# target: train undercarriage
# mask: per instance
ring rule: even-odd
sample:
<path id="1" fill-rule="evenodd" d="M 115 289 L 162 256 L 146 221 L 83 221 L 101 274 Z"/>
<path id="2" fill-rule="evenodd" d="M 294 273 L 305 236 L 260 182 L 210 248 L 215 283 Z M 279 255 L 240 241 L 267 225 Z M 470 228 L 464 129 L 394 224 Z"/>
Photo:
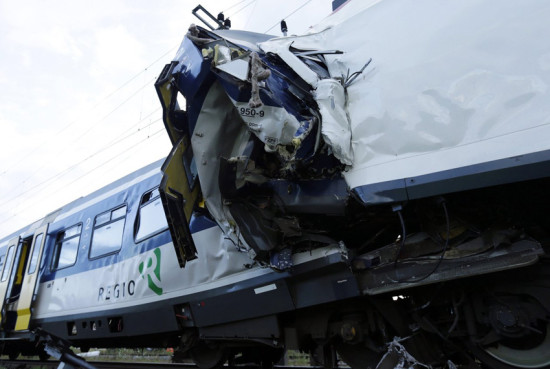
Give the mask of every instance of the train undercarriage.
<path id="1" fill-rule="evenodd" d="M 347 270 L 360 292 L 358 296 L 267 316 L 206 327 L 183 328 L 174 359 L 191 358 L 202 368 L 213 368 L 227 361 L 235 364 L 251 362 L 267 366 L 277 362 L 286 349 L 296 349 L 310 354 L 314 363 L 330 367 L 336 366 L 336 355 L 353 368 L 392 368 L 399 362 L 410 365 L 440 367 L 450 366 L 449 361 L 460 367 L 523 368 L 544 368 L 550 366 L 550 338 L 548 334 L 550 311 L 550 271 L 547 251 L 549 236 L 547 207 L 549 200 L 544 190 L 548 184 L 548 178 L 470 191 L 406 203 L 399 207 L 362 208 L 345 220 L 332 219 L 326 237 L 345 238 L 346 249 L 347 261 L 340 263 L 334 274 Z M 323 279 L 324 270 L 310 272 L 319 288 L 329 290 L 335 288 Z"/>
<path id="2" fill-rule="evenodd" d="M 334 352 L 353 368 L 384 367 L 391 367 L 399 360 L 417 360 L 417 365 L 444 366 L 450 361 L 459 366 L 485 366 L 493 368 L 544 368 L 550 366 L 550 338 L 548 334 L 550 311 L 550 271 L 547 251 L 549 236 L 548 196 L 544 193 L 549 179 L 532 181 L 476 190 L 406 204 L 400 209 L 401 215 L 393 208 L 372 218 L 366 213 L 357 213 L 355 222 L 350 219 L 336 227 L 349 236 L 345 245 L 358 245 L 357 249 L 349 248 L 349 267 L 356 279 L 363 296 L 281 314 L 277 318 L 279 336 L 265 337 L 262 354 L 256 349 L 243 350 L 239 343 L 247 338 L 217 340 L 208 338 L 199 329 L 191 347 L 184 345 L 181 352 L 187 352 L 205 367 L 213 363 L 206 358 L 231 359 L 237 356 L 243 361 L 276 360 L 284 347 L 301 350 L 315 356 L 328 367 L 334 364 Z M 370 287 L 373 280 L 386 282 L 384 289 Z M 253 324 L 269 326 L 268 317 Z M 454 264 L 450 270 L 446 264 L 460 260 L 460 268 Z M 380 252 L 385 247 L 391 249 L 386 253 Z M 239 331 L 236 323 L 230 330 Z"/>
<path id="3" fill-rule="evenodd" d="M 441 127 L 449 136 L 425 138 L 422 121 L 431 115 L 412 98 L 427 91 L 422 78 L 410 95 L 412 112 L 401 125 L 401 106 L 392 105 L 394 95 L 400 97 L 401 87 L 386 91 L 387 104 L 370 112 L 367 105 L 380 103 L 368 92 L 394 78 L 382 62 L 378 71 L 368 57 L 359 64 L 358 55 L 371 55 L 371 49 L 358 41 L 347 48 L 348 56 L 337 49 L 348 41 L 329 29 L 301 37 L 268 40 L 265 35 L 208 30 L 192 26 L 174 61 L 165 67 L 156 84 L 163 109 L 165 126 L 174 146 L 164 168 L 164 203 L 174 239 L 185 240 L 178 245 L 182 268 L 195 254 L 194 244 L 174 229 L 185 229 L 194 212 L 209 213 L 235 245 L 244 245 L 254 263 L 291 275 L 286 279 L 295 308 L 277 314 L 213 327 L 198 327 L 182 339 L 179 352 L 209 368 L 236 357 L 268 365 L 280 356 L 283 348 L 299 349 L 319 358 L 326 367 L 333 367 L 336 353 L 353 368 L 393 368 L 399 361 L 402 367 L 486 366 L 493 368 L 550 368 L 550 339 L 547 333 L 550 314 L 550 276 L 547 270 L 550 229 L 548 186 L 548 151 L 497 143 L 491 152 L 481 141 L 464 135 L 465 145 L 447 141 L 454 129 L 469 124 L 459 119 Z M 325 247 L 340 248 L 340 263 L 299 275 L 292 258 Z M 306 296 L 326 293 L 334 299 L 301 305 Z M 171 198 L 187 198 L 185 211 L 177 212 Z M 200 178 L 200 190 L 187 191 L 195 177 Z M 485 141 L 497 142 L 501 137 L 491 131 Z M 418 134 L 423 145 L 417 147 L 408 141 Z M 366 165 L 356 157 L 361 152 L 374 164 Z M 351 32 L 349 23 L 341 23 L 342 33 Z M 486 121 L 485 109 L 473 110 Z M 510 151 L 521 148 L 522 155 L 510 155 Z M 507 136 L 520 132 L 506 127 Z M 181 182 L 179 197 L 173 183 Z M 260 342 L 262 350 L 247 348 Z M 341 69 L 347 61 L 347 79 Z M 331 136 L 325 129 L 341 132 Z"/>
<path id="4" fill-rule="evenodd" d="M 384 205 L 377 209 L 357 207 L 357 212 L 345 220 L 331 220 L 326 235 L 336 238 L 347 236 L 345 255 L 338 264 L 286 278 L 292 296 L 294 279 L 310 278 L 317 286 L 316 291 L 338 291 L 329 282 L 331 275 L 353 279 L 358 295 L 275 314 L 208 326 L 197 326 L 181 318 L 178 331 L 143 337 L 125 337 L 123 345 L 127 347 L 175 347 L 174 360 L 192 359 L 202 368 L 214 368 L 225 362 L 232 364 L 253 363 L 268 367 L 279 361 L 287 348 L 309 353 L 313 363 L 331 367 L 336 365 L 336 356 L 353 368 L 392 368 L 398 365 L 444 367 L 451 364 L 460 367 L 521 368 L 550 368 L 550 271 L 547 251 L 550 234 L 548 208 L 550 200 L 544 190 L 549 184 L 548 178 L 531 181 L 469 191 L 406 203 L 399 207 Z M 46 358 L 42 350 L 46 342 L 40 339 L 30 344 L 19 341 L 4 341 L 3 353 L 13 357 L 37 353 Z M 107 340 L 70 342 L 84 350 L 91 347 L 120 347 L 120 339 Z"/>
<path id="5" fill-rule="evenodd" d="M 379 25 L 378 42 L 363 42 L 355 26 L 369 19 L 375 28 L 382 5 L 362 15 L 302 37 L 283 38 L 191 26 L 174 60 L 165 67 L 155 85 L 163 108 L 163 119 L 173 147 L 162 169 L 164 176 L 159 190 L 180 268 L 196 259 L 201 247 L 217 246 L 195 244 L 192 223 L 205 218 L 248 259 L 246 268 L 269 271 L 270 282 L 245 281 L 246 289 L 228 288 L 219 300 L 210 299 L 213 291 L 205 291 L 206 300 L 189 300 L 183 295 L 168 308 L 178 324 L 173 330 L 147 336 L 125 335 L 124 347 L 175 347 L 174 360 L 192 359 L 201 368 L 209 369 L 228 364 L 253 363 L 269 368 L 290 348 L 311 354 L 312 361 L 332 369 L 337 356 L 353 368 L 485 367 L 499 369 L 550 369 L 550 195 L 547 101 L 544 83 L 547 73 L 518 76 L 522 53 L 510 51 L 508 39 L 522 33 L 505 21 L 488 28 L 482 15 L 493 13 L 492 3 L 464 9 L 456 2 L 447 21 L 431 18 L 425 22 L 453 33 L 467 25 L 476 25 L 462 50 L 449 48 L 448 34 L 438 29 L 419 33 L 406 11 L 398 9 L 405 22 L 386 21 Z M 548 27 L 543 12 L 513 9 L 512 13 L 532 35 Z M 117 338 L 109 340 L 72 340 L 74 346 L 121 346 Z M 547 50 L 546 44 L 528 48 L 524 38 L 517 42 L 534 61 Z M 31 349 L 6 340 L 4 352 L 14 353 Z M 488 58 L 477 34 L 483 34 L 494 54 Z M 385 32 L 388 25 L 404 27 L 400 32 Z M 418 14 L 429 17 L 430 3 Z M 532 15 L 540 13 L 538 22 L 531 21 Z"/>

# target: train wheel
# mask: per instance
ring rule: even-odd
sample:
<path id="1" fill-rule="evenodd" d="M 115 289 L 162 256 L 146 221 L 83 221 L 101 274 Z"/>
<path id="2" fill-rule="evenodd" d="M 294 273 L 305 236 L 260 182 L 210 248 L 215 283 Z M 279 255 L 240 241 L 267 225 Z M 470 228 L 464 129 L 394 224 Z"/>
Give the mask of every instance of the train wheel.
<path id="1" fill-rule="evenodd" d="M 11 360 L 15 360 L 19 357 L 20 353 L 19 351 L 10 351 L 8 354 L 9 359 Z"/>
<path id="2" fill-rule="evenodd" d="M 215 343 L 200 342 L 192 348 L 191 348 L 189 352 L 192 359 L 197 366 L 201 369 L 211 369 L 221 367 L 226 360 L 226 353 L 223 347 Z"/>
<path id="3" fill-rule="evenodd" d="M 489 367 L 494 368 L 508 369 L 512 368 L 533 369 L 539 369 L 550 368 L 550 325 L 547 325 L 544 329 L 543 337 L 535 344 L 531 346 L 523 345 L 516 345 L 512 343 L 505 342 L 500 342 L 492 345 L 484 346 L 470 344 L 471 350 L 478 359 Z"/>
<path id="4" fill-rule="evenodd" d="M 492 302 L 488 307 L 486 316 L 490 327 L 483 338 L 468 344 L 475 356 L 483 363 L 492 368 L 507 369 L 515 368 L 528 369 L 550 369 L 550 324 L 547 320 L 546 313 L 538 303 L 529 297 L 513 296 L 500 297 Z"/>

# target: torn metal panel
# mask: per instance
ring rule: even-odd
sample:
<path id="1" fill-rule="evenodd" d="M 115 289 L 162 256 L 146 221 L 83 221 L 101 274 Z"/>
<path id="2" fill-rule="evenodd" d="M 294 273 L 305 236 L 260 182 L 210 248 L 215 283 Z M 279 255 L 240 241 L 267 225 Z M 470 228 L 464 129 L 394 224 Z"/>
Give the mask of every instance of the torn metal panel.
<path id="1" fill-rule="evenodd" d="M 170 67 L 163 72 L 160 96 L 164 101 L 165 123 L 173 142 L 189 134 L 206 207 L 228 238 L 265 262 L 271 254 L 287 249 L 313 248 L 340 243 L 363 254 L 370 249 L 383 253 L 384 247 L 403 232 L 404 222 L 397 225 L 386 204 L 425 199 L 478 188 L 545 176 L 550 150 L 546 137 L 550 134 L 546 62 L 547 49 L 539 36 L 535 39 L 529 36 L 546 31 L 547 10 L 529 0 L 521 10 L 506 0 L 495 16 L 491 4 L 469 0 L 443 7 L 434 0 L 402 5 L 391 1 L 352 1 L 305 35 L 279 38 L 236 31 L 212 31 L 192 26 Z M 418 220 L 424 210 L 422 206 L 407 215 L 418 231 L 443 222 L 435 217 Z M 470 222 L 487 227 L 493 217 L 480 218 L 471 215 Z M 465 203 L 477 206 L 477 198 L 456 199 L 455 206 Z M 364 265 L 377 266 L 381 257 L 371 255 Z M 449 250 L 460 255 L 472 240 L 464 240 L 464 248 Z M 521 54 L 509 47 L 508 41 L 515 41 Z M 425 242 L 421 246 L 427 254 L 433 245 Z M 177 105 L 177 98 L 185 97 L 185 107 Z M 406 250 L 409 260 L 416 256 Z M 442 15 L 433 17 L 435 9 Z"/>
<path id="2" fill-rule="evenodd" d="M 461 1 L 449 7 L 432 0 L 399 5 L 394 1 L 384 1 L 371 6 L 352 1 L 335 16 L 352 15 L 348 20 L 334 25 L 330 41 L 323 42 L 323 47 L 330 47 L 332 42 L 347 53 L 339 58 L 353 70 L 357 70 L 362 54 L 373 58 L 373 68 L 348 89 L 349 109 L 352 127 L 355 159 L 352 167 L 345 175 L 351 188 L 447 170 L 547 149 L 548 121 L 550 110 L 547 104 L 550 80 L 546 71 L 548 48 L 538 35 L 549 33 L 546 21 L 550 11 L 535 1 L 528 1 L 519 10 L 512 0 L 501 3 L 496 11 L 490 2 Z M 359 35 L 354 25 L 360 19 L 369 29 Z"/>
<path id="3" fill-rule="evenodd" d="M 183 146 L 173 151 L 175 169 L 166 172 L 177 186 L 164 186 L 173 193 L 195 177 L 200 178 L 200 193 L 175 203 L 184 216 L 168 216 L 171 229 L 196 219 L 217 223 L 216 242 L 197 243 L 197 257 L 187 268 L 201 267 L 202 277 L 223 270 L 236 273 L 250 267 L 255 272 L 275 270 L 288 282 L 292 297 L 286 311 L 298 309 L 297 321 L 309 314 L 321 316 L 292 328 L 301 349 L 323 344 L 328 358 L 331 344 L 353 366 L 373 366 L 387 350 L 377 369 L 430 367 L 421 362 L 440 364 L 444 353 L 463 356 L 451 340 L 474 343 L 487 353 L 494 342 L 518 344 L 545 328 L 547 312 L 538 308 L 540 292 L 523 291 L 528 279 L 534 288 L 547 279 L 545 250 L 550 234 L 548 225 L 550 149 L 547 138 L 550 131 L 548 48 L 544 42 L 550 8 L 530 0 L 519 8 L 510 0 L 503 0 L 497 10 L 489 1 L 471 0 L 443 5 L 435 0 L 423 0 L 410 4 L 392 0 L 372 1 L 353 1 L 305 35 L 280 38 L 227 31 L 211 31 L 193 26 L 174 61 L 163 73 L 160 96 L 163 101 L 165 123 L 173 143 Z M 518 290 L 518 312 L 496 301 L 511 284 Z M 255 297 L 278 288 L 271 282 L 253 288 Z M 530 301 L 535 313 L 522 322 L 523 308 Z M 420 351 L 444 338 L 429 356 Z M 234 298 L 236 315 L 243 314 L 238 298 Z M 405 345 L 392 331 L 415 342 Z M 238 265 L 224 257 L 232 251 Z M 476 298 L 477 293 L 491 298 L 484 302 Z"/>
<path id="4" fill-rule="evenodd" d="M 477 165 L 481 163 L 548 150 L 546 137 L 550 134 L 548 98 L 550 81 L 547 71 L 548 50 L 540 35 L 549 33 L 546 23 L 550 11 L 535 1 L 529 1 L 518 10 L 512 1 L 504 2 L 495 14 L 492 3 L 468 1 L 444 7 L 435 1 L 427 1 L 397 6 L 395 1 L 353 1 L 312 29 L 310 34 L 270 40 L 260 44 L 262 50 L 276 54 L 315 90 L 321 78 L 292 50 L 342 50 L 343 54 L 325 55 L 324 62 L 331 78 L 337 79 L 361 70 L 369 58 L 374 60 L 353 83 L 346 88 L 347 100 L 346 108 L 349 118 L 353 159 L 344 175 L 351 189 L 364 187 Z M 322 112 L 323 126 L 330 118 Z"/>
<path id="5" fill-rule="evenodd" d="M 220 70 L 236 78 L 241 81 L 246 81 L 248 74 L 248 66 L 249 64 L 247 60 L 243 59 L 235 59 L 223 64 L 215 66 Z"/>
<path id="6" fill-rule="evenodd" d="M 289 67 L 308 84 L 314 89 L 315 89 L 319 80 L 318 74 L 313 71 L 290 50 L 290 49 L 294 42 L 294 37 L 289 38 L 282 38 L 269 40 L 259 45 L 261 49 L 264 53 L 271 53 L 280 57 L 286 64 Z"/>
<path id="7" fill-rule="evenodd" d="M 351 166 L 353 162 L 353 149 L 351 143 L 351 133 L 349 117 L 346 111 L 346 99 L 344 87 L 341 82 L 333 79 L 324 79 L 318 82 L 315 92 L 316 101 L 319 107 L 322 118 L 322 133 L 323 137 L 332 150 L 335 156 L 343 163 Z"/>
<path id="8" fill-rule="evenodd" d="M 251 32 L 240 30 L 215 30 L 211 32 L 211 33 L 233 44 L 237 44 L 247 50 L 259 52 L 260 51 L 259 46 L 258 48 L 259 43 L 266 41 L 275 37 L 275 36 L 267 34 L 263 34 Z"/>
<path id="9" fill-rule="evenodd" d="M 249 139 L 250 134 L 240 121 L 230 101 L 219 83 L 215 83 L 209 91 L 204 101 L 201 113 L 196 122 L 196 126 L 191 141 L 197 165 L 197 170 L 206 207 L 225 233 L 237 242 L 236 231 L 233 226 L 234 222 L 223 203 L 218 181 L 220 166 L 220 157 L 231 157 L 239 155 L 244 149 Z M 228 137 L 233 138 L 228 141 Z"/>
<path id="10" fill-rule="evenodd" d="M 267 57 L 260 58 L 256 52 L 252 52 L 247 56 L 243 57 L 222 65 L 214 71 L 218 74 L 223 85 L 248 129 L 264 143 L 266 152 L 277 153 L 281 159 L 288 163 L 294 160 L 303 160 L 312 156 L 318 146 L 318 139 L 313 135 L 308 141 L 308 136 L 317 130 L 317 115 L 306 106 L 305 101 L 313 101 L 313 97 L 303 83 L 296 83 L 297 79 L 280 67 L 274 68 Z M 248 66 L 246 79 L 241 78 L 244 73 L 243 60 L 248 60 Z M 232 66 L 238 62 L 239 67 Z"/>

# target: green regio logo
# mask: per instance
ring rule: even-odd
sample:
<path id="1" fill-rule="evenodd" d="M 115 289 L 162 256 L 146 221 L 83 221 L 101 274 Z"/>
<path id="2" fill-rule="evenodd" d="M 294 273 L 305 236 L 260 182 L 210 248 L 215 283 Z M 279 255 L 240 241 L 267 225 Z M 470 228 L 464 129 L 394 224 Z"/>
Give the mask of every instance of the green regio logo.
<path id="1" fill-rule="evenodd" d="M 161 262 L 161 252 L 160 248 L 156 248 L 146 261 L 139 264 L 139 272 L 142 278 L 146 278 L 148 283 L 148 287 L 155 293 L 160 296 L 163 292 L 163 290 L 160 286 L 161 280 L 160 272 Z"/>

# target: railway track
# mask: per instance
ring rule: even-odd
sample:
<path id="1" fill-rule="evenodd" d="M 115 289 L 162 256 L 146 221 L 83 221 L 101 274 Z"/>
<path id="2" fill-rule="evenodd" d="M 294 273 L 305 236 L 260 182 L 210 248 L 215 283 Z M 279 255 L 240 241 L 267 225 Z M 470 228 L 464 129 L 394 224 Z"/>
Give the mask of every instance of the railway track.
<path id="1" fill-rule="evenodd" d="M 172 363 L 147 363 L 125 362 L 87 362 L 92 366 L 98 369 L 127 369 L 131 368 L 148 369 L 173 369 L 192 368 L 196 368 L 196 365 L 189 363 L 180 363 L 176 364 Z M 2 360 L 0 363 L 0 368 L 4 369 L 44 369 L 57 368 L 61 362 L 54 360 L 42 361 L 38 360 Z"/>
<path id="2" fill-rule="evenodd" d="M 135 368 L 140 369 L 172 369 L 197 368 L 196 364 L 188 363 L 147 363 L 125 362 L 87 362 L 97 369 L 131 369 Z M 0 360 L 0 368 L 5 369 L 49 369 L 58 368 L 60 362 L 53 360 L 46 361 L 34 360 Z M 321 367 L 315 366 L 287 366 L 275 365 L 273 369 L 321 369 Z M 248 365 L 241 365 L 233 367 L 224 366 L 224 369 L 258 369 L 258 366 Z"/>

